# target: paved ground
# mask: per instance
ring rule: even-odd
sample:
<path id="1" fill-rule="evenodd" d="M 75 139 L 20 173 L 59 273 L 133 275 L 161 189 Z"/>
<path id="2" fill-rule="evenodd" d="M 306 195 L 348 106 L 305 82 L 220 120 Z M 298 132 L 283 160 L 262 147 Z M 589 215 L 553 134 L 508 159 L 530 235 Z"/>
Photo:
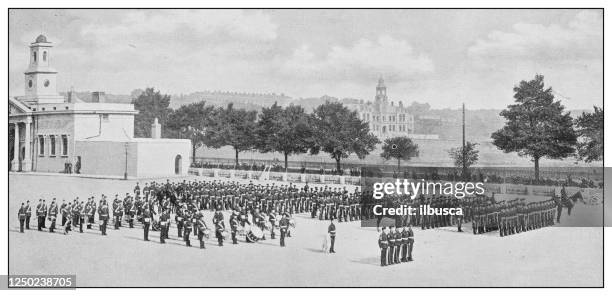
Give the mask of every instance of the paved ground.
<path id="1" fill-rule="evenodd" d="M 77 286 L 327 286 L 601 286 L 603 279 L 602 229 L 593 227 L 551 227 L 503 238 L 498 237 L 496 233 L 475 236 L 467 232 L 458 233 L 452 228 L 432 230 L 416 230 L 415 261 L 383 268 L 379 266 L 378 232 L 371 228 L 361 228 L 358 222 L 338 224 L 337 254 L 325 254 L 319 251 L 328 223 L 300 215 L 296 216 L 297 226 L 285 249 L 278 247 L 278 239 L 251 244 L 216 246 L 213 240 L 207 241 L 207 250 L 185 247 L 183 242 L 176 239 L 176 229 L 170 231 L 171 240 L 165 245 L 158 244 L 158 232 L 152 232 L 150 243 L 142 241 L 142 229 L 109 230 L 109 236 L 103 237 L 91 230 L 83 234 L 73 233 L 67 236 L 31 230 L 23 234 L 18 232 L 17 210 L 20 202 L 29 199 L 35 204 L 40 197 L 72 200 L 76 194 L 82 199 L 92 195 L 123 193 L 132 189 L 135 181 L 88 179 L 61 176 L 43 176 L 9 175 L 9 207 L 11 215 L 9 234 L 10 274 L 77 274 Z M 600 208 L 577 206 L 574 213 L 601 215 Z M 572 214 L 563 221 L 570 224 L 576 215 Z"/>

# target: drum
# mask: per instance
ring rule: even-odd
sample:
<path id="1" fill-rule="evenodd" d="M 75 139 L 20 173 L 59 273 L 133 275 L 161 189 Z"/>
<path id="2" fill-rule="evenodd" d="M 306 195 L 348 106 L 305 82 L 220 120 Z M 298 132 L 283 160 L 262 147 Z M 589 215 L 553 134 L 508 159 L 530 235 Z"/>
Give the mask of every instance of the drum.
<path id="1" fill-rule="evenodd" d="M 225 239 L 229 236 L 229 232 L 227 230 L 223 230 L 221 233 L 222 238 Z"/>
<path id="2" fill-rule="evenodd" d="M 248 242 L 256 242 L 263 238 L 263 232 L 260 228 L 256 226 L 252 226 L 245 232 L 246 234 L 246 238 Z"/>
<path id="3" fill-rule="evenodd" d="M 243 236 L 247 233 L 249 228 L 250 228 L 250 225 L 246 224 L 244 225 L 246 226 L 239 226 L 238 229 L 237 234 L 241 236 Z"/>
<path id="4" fill-rule="evenodd" d="M 209 236 L 210 238 L 211 230 L 207 228 L 208 229 L 204 229 L 203 232 L 204 238 L 205 236 L 208 240 Z"/>
<path id="5" fill-rule="evenodd" d="M 268 221 L 266 222 L 265 223 L 265 229 L 269 230 L 270 229 L 271 229 L 273 225 L 272 224 L 272 223 Z"/>
<path id="6" fill-rule="evenodd" d="M 289 226 L 293 227 L 294 228 L 296 227 L 296 223 L 294 219 L 293 218 L 289 220 Z"/>

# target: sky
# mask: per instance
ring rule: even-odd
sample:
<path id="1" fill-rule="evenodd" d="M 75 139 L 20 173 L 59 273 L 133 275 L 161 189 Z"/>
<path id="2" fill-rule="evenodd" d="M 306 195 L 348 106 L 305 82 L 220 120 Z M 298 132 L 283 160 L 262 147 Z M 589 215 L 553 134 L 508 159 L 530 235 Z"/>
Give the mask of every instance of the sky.
<path id="1" fill-rule="evenodd" d="M 133 89 L 151 87 L 173 95 L 206 90 L 285 94 L 294 98 L 329 96 L 373 100 L 378 77 L 384 77 L 389 98 L 394 101 L 429 103 L 434 108 L 458 108 L 463 101 L 469 109 L 499 109 L 513 103 L 513 87 L 523 80 L 533 79 L 536 74 L 544 74 L 546 86 L 551 86 L 567 109 L 589 109 L 603 104 L 603 10 L 544 9 L 476 10 L 461 9 L 407 10 L 83 10 L 11 10 L 9 16 L 9 95 L 18 96 L 24 93 L 24 73 L 29 61 L 29 45 L 42 32 L 54 46 L 49 59 L 58 72 L 58 90 L 99 91 L 115 94 L 129 94 Z"/>

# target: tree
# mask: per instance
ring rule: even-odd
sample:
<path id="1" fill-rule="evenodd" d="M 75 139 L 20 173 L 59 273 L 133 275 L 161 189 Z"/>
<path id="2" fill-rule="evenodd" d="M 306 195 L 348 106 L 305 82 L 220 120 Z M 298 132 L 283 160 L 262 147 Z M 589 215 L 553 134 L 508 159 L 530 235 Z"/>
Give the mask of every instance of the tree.
<path id="1" fill-rule="evenodd" d="M 316 153 L 320 150 L 330 154 L 330 155 L 336 162 L 338 172 L 341 172 L 340 160 L 354 153 L 361 159 L 365 158 L 375 147 L 380 141 L 370 132 L 368 123 L 361 121 L 355 111 L 350 111 L 340 103 L 334 102 L 326 102 L 315 109 L 312 115 L 312 123 L 314 130 L 315 147 L 311 152 Z"/>
<path id="2" fill-rule="evenodd" d="M 288 156 L 294 154 L 306 153 L 314 146 L 313 139 L 313 132 L 310 125 L 309 117 L 301 106 L 293 105 L 283 108 L 274 103 L 270 108 L 263 108 L 257 126 L 257 147 L 259 151 L 264 153 L 274 151 L 284 154 L 285 171 L 287 171 L 288 165 Z"/>
<path id="3" fill-rule="evenodd" d="M 406 137 L 393 137 L 385 140 L 382 147 L 383 153 L 382 151 L 381 156 L 386 160 L 392 159 L 397 159 L 397 172 L 400 173 L 400 166 L 401 160 L 409 161 L 413 157 L 418 156 L 418 145 L 411 140 L 410 138 Z"/>
<path id="4" fill-rule="evenodd" d="M 449 151 L 449 155 L 454 162 L 454 165 L 458 168 L 463 168 L 463 160 L 465 154 L 466 169 L 475 164 L 476 164 L 479 158 L 479 152 L 480 151 L 476 150 L 477 143 L 473 143 L 468 141 L 465 146 L 465 150 L 464 151 L 463 146 L 454 148 Z"/>
<path id="5" fill-rule="evenodd" d="M 603 133 L 604 125 L 604 118 L 603 109 L 598 107 L 594 106 L 594 113 L 582 113 L 576 120 L 577 133 L 580 139 L 578 146 L 578 157 L 586 162 L 599 161 L 603 159 L 603 151 L 604 137 Z"/>
<path id="6" fill-rule="evenodd" d="M 207 106 L 205 101 L 201 101 L 185 105 L 183 105 L 169 115 L 167 126 L 167 130 L 174 138 L 187 138 L 191 140 L 192 148 L 192 161 L 195 161 L 196 153 L 197 148 L 209 143 L 210 139 L 206 134 L 207 127 L 211 126 L 216 113 L 213 106 Z"/>
<path id="7" fill-rule="evenodd" d="M 555 102 L 551 87 L 544 89 L 544 76 L 536 75 L 532 81 L 521 81 L 519 85 L 514 87 L 514 97 L 516 104 L 510 105 L 499 114 L 507 120 L 505 126 L 492 134 L 493 143 L 505 152 L 517 152 L 521 156 L 530 156 L 535 165 L 535 181 L 539 181 L 539 162 L 541 158 L 560 159 L 566 158 L 574 153 L 577 140 L 576 132 L 573 127 L 573 121 L 569 113 L 564 111 L 564 107 L 559 100 Z"/>
<path id="8" fill-rule="evenodd" d="M 233 104 L 231 103 L 225 108 L 220 108 L 216 110 L 215 115 L 212 120 L 206 131 L 207 145 L 214 148 L 219 148 L 223 146 L 232 146 L 235 152 L 235 161 L 237 167 L 239 164 L 239 153 L 243 151 L 249 150 L 255 147 L 255 136 L 257 111 L 247 111 L 243 109 L 234 109 Z"/>
<path id="9" fill-rule="evenodd" d="M 134 104 L 135 109 L 139 111 L 139 113 L 135 115 L 134 124 L 134 131 L 135 137 L 143 137 L 147 138 L 151 137 L 151 125 L 154 121 L 155 118 L 158 118 L 160 124 L 165 127 L 169 115 L 173 110 L 169 108 L 170 100 L 170 95 L 163 95 L 158 91 L 153 88 L 146 88 L 138 97 L 133 99 L 131 104 Z M 166 132 L 162 129 L 163 134 L 166 135 Z"/>

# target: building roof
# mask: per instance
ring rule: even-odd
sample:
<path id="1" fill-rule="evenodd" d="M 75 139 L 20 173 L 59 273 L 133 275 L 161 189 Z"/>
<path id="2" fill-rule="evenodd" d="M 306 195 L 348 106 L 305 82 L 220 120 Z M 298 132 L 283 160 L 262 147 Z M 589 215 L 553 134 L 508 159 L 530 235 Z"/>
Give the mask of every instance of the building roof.
<path id="1" fill-rule="evenodd" d="M 35 43 L 48 43 L 46 36 L 45 36 L 41 34 L 36 38 Z"/>

